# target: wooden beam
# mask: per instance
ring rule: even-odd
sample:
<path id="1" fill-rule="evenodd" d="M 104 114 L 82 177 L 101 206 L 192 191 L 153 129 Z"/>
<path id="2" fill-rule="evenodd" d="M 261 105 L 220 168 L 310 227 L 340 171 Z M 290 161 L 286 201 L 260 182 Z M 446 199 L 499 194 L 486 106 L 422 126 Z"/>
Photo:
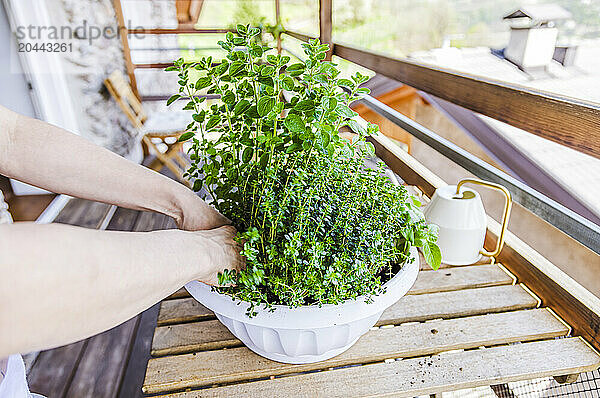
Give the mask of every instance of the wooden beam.
<path id="1" fill-rule="evenodd" d="M 326 43 L 330 45 L 330 49 L 327 53 L 325 60 L 331 60 L 333 52 L 332 29 L 332 0 L 319 0 L 319 35 L 321 43 Z"/>
<path id="2" fill-rule="evenodd" d="M 281 31 L 280 33 L 279 29 L 281 26 L 280 4 L 280 0 L 274 0 L 275 4 L 275 13 L 277 29 L 277 50 L 278 54 L 281 54 L 282 50 Z"/>
<path id="3" fill-rule="evenodd" d="M 194 25 L 198 23 L 198 20 L 202 10 L 204 4 L 204 0 L 192 0 L 189 11 L 190 19 L 190 23 Z"/>
<path id="4" fill-rule="evenodd" d="M 499 81 L 426 65 L 403 59 L 397 59 L 339 44 L 334 46 L 334 54 L 381 74 L 461 106 L 517 127 L 539 136 L 595 157 L 600 158 L 600 105 L 580 100 L 565 97 Z"/>
<path id="5" fill-rule="evenodd" d="M 158 63 L 138 64 L 133 64 L 133 67 L 139 69 L 163 69 L 174 65 L 174 63 L 172 62 L 166 62 L 162 63 Z M 219 62 L 213 62 L 211 66 L 215 66 L 219 64 Z M 187 63 L 192 63 L 198 61 L 188 60 Z"/>
<path id="6" fill-rule="evenodd" d="M 166 68 L 174 65 L 173 62 L 168 62 L 164 63 L 157 63 L 139 64 L 135 64 L 132 66 L 136 69 L 164 69 Z"/>
<path id="7" fill-rule="evenodd" d="M 507 123 L 518 128 L 600 159 L 600 105 L 590 102 L 566 97 L 492 79 L 485 78 L 416 62 L 411 60 L 394 58 L 340 44 L 334 44 L 333 54 L 408 85 L 468 109 Z M 302 33 L 286 31 L 288 35 L 300 40 L 307 40 L 312 37 Z"/>
<path id="8" fill-rule="evenodd" d="M 151 101 L 165 101 L 169 99 L 172 95 L 170 94 L 167 94 L 163 95 L 143 95 L 141 96 L 141 100 L 142 102 Z M 220 98 L 220 94 L 197 94 L 199 95 L 195 95 L 195 97 L 199 98 L 216 99 Z M 189 100 L 189 97 L 185 96 L 183 96 L 177 101 L 185 100 Z"/>
<path id="9" fill-rule="evenodd" d="M 130 82 L 133 92 L 139 99 L 139 93 L 135 76 L 134 67 L 131 58 L 130 50 L 127 33 L 128 31 L 125 23 L 121 4 L 121 0 L 113 0 L 113 5 L 119 28 L 119 36 L 121 41 L 123 53 L 126 69 Z"/>
<path id="10" fill-rule="evenodd" d="M 502 264 L 542 300 L 543 305 L 550 307 L 573 328 L 573 334 L 584 337 L 596 350 L 600 350 L 600 299 L 586 289 L 553 264 L 509 231 L 506 236 L 504 248 L 496 260 Z M 446 185 L 444 181 L 396 145 L 386 137 L 381 135 L 368 138 L 374 145 L 378 156 L 409 185 L 415 185 L 430 198 L 438 187 Z M 500 225 L 488 216 L 488 232 L 486 238 L 486 246 L 491 248 L 495 245 L 500 229 Z"/>
<path id="11" fill-rule="evenodd" d="M 285 31 L 285 35 L 286 34 L 294 38 L 305 42 L 309 40 L 310 39 L 315 38 L 312 36 L 304 33 L 292 31 Z"/>
<path id="12" fill-rule="evenodd" d="M 203 0 L 176 0 L 176 13 L 179 27 L 183 26 L 187 26 L 192 27 L 197 23 L 203 4 Z"/>
<path id="13" fill-rule="evenodd" d="M 186 24 L 190 22 L 190 15 L 189 11 L 191 3 L 191 0 L 176 0 L 175 2 L 176 10 L 176 14 L 178 22 L 178 24 Z"/>
<path id="14" fill-rule="evenodd" d="M 140 35 L 145 34 L 155 35 L 174 34 L 217 34 L 226 33 L 233 30 L 229 28 L 210 28 L 196 29 L 192 27 L 188 26 L 186 27 L 173 29 L 155 28 L 147 28 L 128 29 L 126 33 L 131 34 Z"/>

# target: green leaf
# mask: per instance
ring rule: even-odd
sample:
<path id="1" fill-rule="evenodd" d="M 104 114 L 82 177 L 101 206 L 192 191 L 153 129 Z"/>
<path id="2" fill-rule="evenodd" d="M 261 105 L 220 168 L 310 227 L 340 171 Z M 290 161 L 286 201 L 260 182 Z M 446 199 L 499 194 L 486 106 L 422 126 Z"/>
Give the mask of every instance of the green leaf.
<path id="1" fill-rule="evenodd" d="M 302 145 L 299 143 L 293 143 L 293 144 L 289 146 L 286 150 L 286 153 L 291 153 L 296 152 L 302 149 Z"/>
<path id="2" fill-rule="evenodd" d="M 240 34 L 245 35 L 247 34 L 247 30 L 246 26 L 245 26 L 241 24 L 237 24 L 236 27 L 237 32 Z"/>
<path id="3" fill-rule="evenodd" d="M 213 69 L 214 72 L 216 76 L 219 76 L 225 73 L 227 70 L 229 66 L 229 64 L 227 60 L 223 59 L 221 63 Z"/>
<path id="4" fill-rule="evenodd" d="M 178 71 L 179 69 L 178 67 L 174 66 L 170 66 L 168 67 L 164 70 L 168 72 L 171 71 Z"/>
<path id="5" fill-rule="evenodd" d="M 201 123 L 205 120 L 206 112 L 204 111 L 202 111 L 197 114 L 193 114 L 193 119 L 199 123 Z"/>
<path id="6" fill-rule="evenodd" d="M 201 77 L 196 81 L 195 88 L 196 90 L 200 90 L 207 87 L 211 85 L 212 81 L 210 77 Z"/>
<path id="7" fill-rule="evenodd" d="M 261 168 L 265 168 L 267 164 L 269 159 L 269 155 L 268 153 L 264 153 L 260 158 L 259 161 L 259 165 Z"/>
<path id="8" fill-rule="evenodd" d="M 351 89 L 353 88 L 355 84 L 350 80 L 346 79 L 339 79 L 337 83 L 339 87 L 345 87 Z"/>
<path id="9" fill-rule="evenodd" d="M 217 125 L 220 121 L 220 116 L 218 115 L 212 114 L 214 115 L 211 115 L 206 125 L 206 129 L 208 130 L 212 128 Z"/>
<path id="10" fill-rule="evenodd" d="M 351 130 L 356 133 L 359 134 L 363 135 L 366 134 L 366 131 L 364 127 L 360 125 L 357 121 L 350 119 L 352 120 L 348 120 L 346 123 Z"/>
<path id="11" fill-rule="evenodd" d="M 198 179 L 194 181 L 193 187 L 193 191 L 198 192 L 202 187 L 203 183 L 201 179 Z"/>
<path id="12" fill-rule="evenodd" d="M 254 149 L 251 147 L 247 147 L 243 152 L 242 157 L 242 161 L 245 163 L 249 163 L 253 155 L 253 153 Z"/>
<path id="13" fill-rule="evenodd" d="M 301 75 L 304 71 L 305 69 L 305 65 L 301 63 L 297 63 L 291 65 L 286 68 L 286 72 L 291 76 L 297 76 Z"/>
<path id="14" fill-rule="evenodd" d="M 327 132 L 323 131 L 321 136 L 322 144 L 323 148 L 329 147 L 328 146 L 329 144 L 331 139 L 330 135 Z"/>
<path id="15" fill-rule="evenodd" d="M 289 114 L 284 121 L 284 125 L 292 132 L 302 132 L 305 130 L 305 126 L 304 122 L 300 116 L 296 114 Z"/>
<path id="16" fill-rule="evenodd" d="M 302 100 L 297 103 L 294 107 L 294 109 L 305 112 L 312 111 L 315 109 L 315 105 L 313 101 L 311 100 Z"/>
<path id="17" fill-rule="evenodd" d="M 274 87 L 274 83 L 272 78 L 270 77 L 269 77 L 262 76 L 258 78 L 258 81 L 263 84 L 270 87 Z"/>
<path id="18" fill-rule="evenodd" d="M 438 246 L 434 243 L 427 241 L 425 245 L 421 248 L 426 262 L 430 265 L 432 269 L 437 270 L 441 264 L 441 252 Z"/>
<path id="19" fill-rule="evenodd" d="M 244 69 L 244 62 L 238 61 L 232 63 L 231 64 L 229 68 L 229 75 L 232 77 L 236 76 L 238 73 Z"/>
<path id="20" fill-rule="evenodd" d="M 167 106 L 171 105 L 172 103 L 176 101 L 180 98 L 181 98 L 181 95 L 177 94 L 176 94 L 172 96 L 167 100 Z"/>
<path id="21" fill-rule="evenodd" d="M 179 137 L 178 142 L 183 142 L 188 140 L 194 136 L 196 134 L 192 131 L 189 131 L 184 133 Z"/>
<path id="22" fill-rule="evenodd" d="M 261 117 L 266 115 L 272 110 L 275 105 L 275 98 L 273 97 L 263 97 L 261 98 L 260 98 L 257 105 L 257 109 L 258 113 Z"/>
<path id="23" fill-rule="evenodd" d="M 258 35 L 260 32 L 261 31 L 260 28 L 254 27 L 250 28 L 250 29 L 248 33 L 248 36 L 251 37 Z"/>
<path id="24" fill-rule="evenodd" d="M 275 70 L 274 66 L 266 65 L 262 68 L 261 72 L 261 76 L 269 76 L 273 74 Z"/>
<path id="25" fill-rule="evenodd" d="M 283 76 L 282 81 L 281 79 L 282 87 L 286 90 L 292 90 L 294 87 L 294 82 L 292 78 L 288 76 Z"/>
<path id="26" fill-rule="evenodd" d="M 267 55 L 267 62 L 271 64 L 272 65 L 276 65 L 277 63 L 277 57 L 273 55 Z"/>
<path id="27" fill-rule="evenodd" d="M 252 106 L 248 109 L 247 114 L 250 118 L 256 119 L 260 117 L 259 113 L 258 115 L 257 107 L 256 106 Z"/>
<path id="28" fill-rule="evenodd" d="M 236 104 L 233 110 L 234 114 L 237 116 L 238 116 L 244 113 L 250 106 L 250 102 L 247 100 L 243 99 Z"/>
<path id="29" fill-rule="evenodd" d="M 252 56 L 256 57 L 260 57 L 263 55 L 263 51 L 261 47 L 259 46 L 253 46 L 249 51 Z"/>
<path id="30" fill-rule="evenodd" d="M 352 110 L 346 105 L 341 103 L 339 103 L 334 110 L 336 114 L 343 117 L 350 118 L 354 117 L 358 114 Z"/>
<path id="31" fill-rule="evenodd" d="M 235 102 L 235 94 L 230 90 L 229 90 L 225 92 L 225 93 L 221 98 L 223 102 L 229 105 L 233 105 Z"/>
<path id="32" fill-rule="evenodd" d="M 338 102 L 336 98 L 334 97 L 325 97 L 323 100 L 323 106 L 325 110 L 332 111 L 337 106 Z"/>

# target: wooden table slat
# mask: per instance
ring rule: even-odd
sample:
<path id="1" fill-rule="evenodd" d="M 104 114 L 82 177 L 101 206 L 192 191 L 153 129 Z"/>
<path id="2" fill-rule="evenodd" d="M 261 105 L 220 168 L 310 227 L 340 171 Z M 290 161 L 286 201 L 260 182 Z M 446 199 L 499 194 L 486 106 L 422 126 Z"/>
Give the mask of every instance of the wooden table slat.
<path id="1" fill-rule="evenodd" d="M 480 265 L 457 267 L 443 269 L 435 272 L 420 272 L 415 284 L 407 294 L 423 294 L 464 289 L 510 284 L 514 283 L 514 279 L 496 264 L 485 264 Z"/>
<path id="2" fill-rule="evenodd" d="M 215 319 L 214 313 L 205 307 L 193 298 L 190 297 L 163 301 L 160 305 L 160 310 L 157 322 L 158 326 L 189 322 L 203 320 Z"/>
<path id="3" fill-rule="evenodd" d="M 110 211 L 111 206 L 104 203 L 88 201 L 87 200 L 74 198 L 70 200 L 59 214 L 54 221 L 56 223 L 60 223 L 74 225 L 82 227 L 95 229 L 99 228 L 103 221 Z"/>
<path id="4" fill-rule="evenodd" d="M 434 293 L 427 295 L 409 295 L 404 297 L 385 311 L 379 324 L 395 324 L 412 321 L 422 321 L 430 319 L 463 316 L 532 308 L 536 306 L 537 300 L 518 285 L 503 285 L 483 288 Z M 158 319 L 158 326 L 161 326 L 215 319 L 213 313 L 193 298 L 183 298 L 162 301 Z"/>
<path id="5" fill-rule="evenodd" d="M 471 288 L 490 286 L 494 286 L 515 283 L 514 278 L 497 265 L 493 264 L 482 264 L 480 265 L 464 266 L 444 268 L 433 272 L 426 271 L 420 272 L 417 280 L 411 291 L 407 294 L 422 294 Z M 180 298 L 191 297 L 184 287 L 165 299 L 170 300 Z"/>
<path id="6" fill-rule="evenodd" d="M 530 308 L 534 308 L 539 302 L 519 285 L 509 285 L 484 288 L 435 293 L 426 295 L 405 296 L 383 313 L 377 325 L 396 324 L 407 322 L 422 321 L 439 318 L 448 318 Z M 186 353 L 190 352 L 240 346 L 241 342 L 230 333 L 228 329 L 216 320 L 156 327 L 152 347 L 152 356 L 159 356 Z"/>
<path id="7" fill-rule="evenodd" d="M 166 298 L 165 299 L 165 300 L 169 300 L 181 298 L 190 297 L 190 295 L 185 288 L 182 287 L 182 288 L 175 292 L 171 295 Z"/>
<path id="8" fill-rule="evenodd" d="M 299 365 L 284 364 L 263 358 L 244 347 L 151 359 L 148 366 L 144 388 L 145 393 L 159 393 L 193 387 L 208 386 L 218 383 L 227 383 L 244 381 L 277 375 L 318 370 L 341 366 L 370 363 L 391 359 L 430 355 L 452 350 L 466 349 L 550 338 L 567 335 L 569 329 L 546 309 L 535 309 L 419 323 L 411 323 L 389 328 L 381 328 L 369 331 L 349 350 L 331 359 L 315 363 Z"/>
<path id="9" fill-rule="evenodd" d="M 381 396 L 410 397 L 522 380 L 590 371 L 600 367 L 600 356 L 578 337 L 548 340 L 474 350 L 353 367 L 344 368 L 232 385 L 167 395 L 165 397 L 178 398 L 262 396 L 269 397 L 366 397 Z"/>

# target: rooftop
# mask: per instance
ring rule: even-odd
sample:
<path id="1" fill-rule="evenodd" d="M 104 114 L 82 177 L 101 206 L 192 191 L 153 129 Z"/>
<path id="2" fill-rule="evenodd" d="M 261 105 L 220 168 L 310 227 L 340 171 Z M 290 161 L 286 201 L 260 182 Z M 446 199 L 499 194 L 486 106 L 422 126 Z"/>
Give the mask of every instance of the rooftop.
<path id="1" fill-rule="evenodd" d="M 562 7 L 556 4 L 531 4 L 523 6 L 516 10 L 506 15 L 503 19 L 527 18 L 531 19 L 533 23 L 540 22 L 553 21 L 567 19 L 571 18 L 571 13 L 566 10 Z"/>
<path id="2" fill-rule="evenodd" d="M 554 60 L 539 79 L 540 73 L 535 76 L 521 70 L 517 66 L 494 54 L 491 49 L 485 47 L 467 48 L 442 48 L 413 53 L 410 57 L 415 60 L 491 79 L 514 83 L 545 92 L 600 103 L 600 40 L 591 40 L 580 44 L 577 49 L 577 55 L 574 66 L 564 67 Z M 537 163 L 592 210 L 600 216 L 600 160 L 547 140 L 491 118 L 479 115 L 483 121 L 499 131 L 527 156 Z"/>

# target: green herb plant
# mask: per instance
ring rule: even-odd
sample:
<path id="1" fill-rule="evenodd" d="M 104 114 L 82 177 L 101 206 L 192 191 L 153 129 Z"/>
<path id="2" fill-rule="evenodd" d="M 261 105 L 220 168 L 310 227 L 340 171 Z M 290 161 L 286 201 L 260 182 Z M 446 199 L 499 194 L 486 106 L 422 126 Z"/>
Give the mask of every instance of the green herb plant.
<path id="1" fill-rule="evenodd" d="M 303 44 L 306 61 L 292 64 L 289 56 L 270 54 L 271 49 L 252 39 L 261 33 L 258 28 L 237 24 L 237 33 L 226 33 L 225 40 L 217 42 L 227 53 L 227 57 L 215 65 L 210 57 L 191 64 L 179 59 L 167 70 L 179 72 L 179 93 L 169 98 L 168 105 L 183 97 L 191 98 L 184 109 L 193 110 L 193 119 L 181 140 L 192 140 L 190 155 L 192 164 L 185 176 L 194 181 L 193 190 L 204 192 L 204 197 L 233 222 L 244 242 L 242 254 L 246 257 L 247 267 L 239 272 L 222 272 L 218 291 L 251 304 L 248 315 L 254 315 L 259 304 L 272 310 L 274 305 L 297 306 L 335 304 L 364 295 L 368 297 L 384 292 L 382 286 L 409 260 L 408 251 L 411 246 L 421 247 L 426 260 L 434 269 L 440 265 L 440 252 L 436 244 L 437 232 L 424 221 L 418 200 L 407 192 L 405 187 L 392 184 L 381 161 L 375 169 L 365 168 L 365 160 L 374 156 L 374 147 L 365 138 L 378 132 L 378 127 L 370 123 L 365 127 L 352 118 L 358 115 L 348 106 L 369 90 L 358 86 L 369 78 L 358 73 L 349 79 L 341 78 L 335 63 L 324 61 L 328 46 L 315 39 Z M 220 95 L 220 102 L 206 107 L 205 97 L 196 95 L 202 90 Z M 346 125 L 357 134 L 352 141 L 341 137 L 339 131 Z"/>

